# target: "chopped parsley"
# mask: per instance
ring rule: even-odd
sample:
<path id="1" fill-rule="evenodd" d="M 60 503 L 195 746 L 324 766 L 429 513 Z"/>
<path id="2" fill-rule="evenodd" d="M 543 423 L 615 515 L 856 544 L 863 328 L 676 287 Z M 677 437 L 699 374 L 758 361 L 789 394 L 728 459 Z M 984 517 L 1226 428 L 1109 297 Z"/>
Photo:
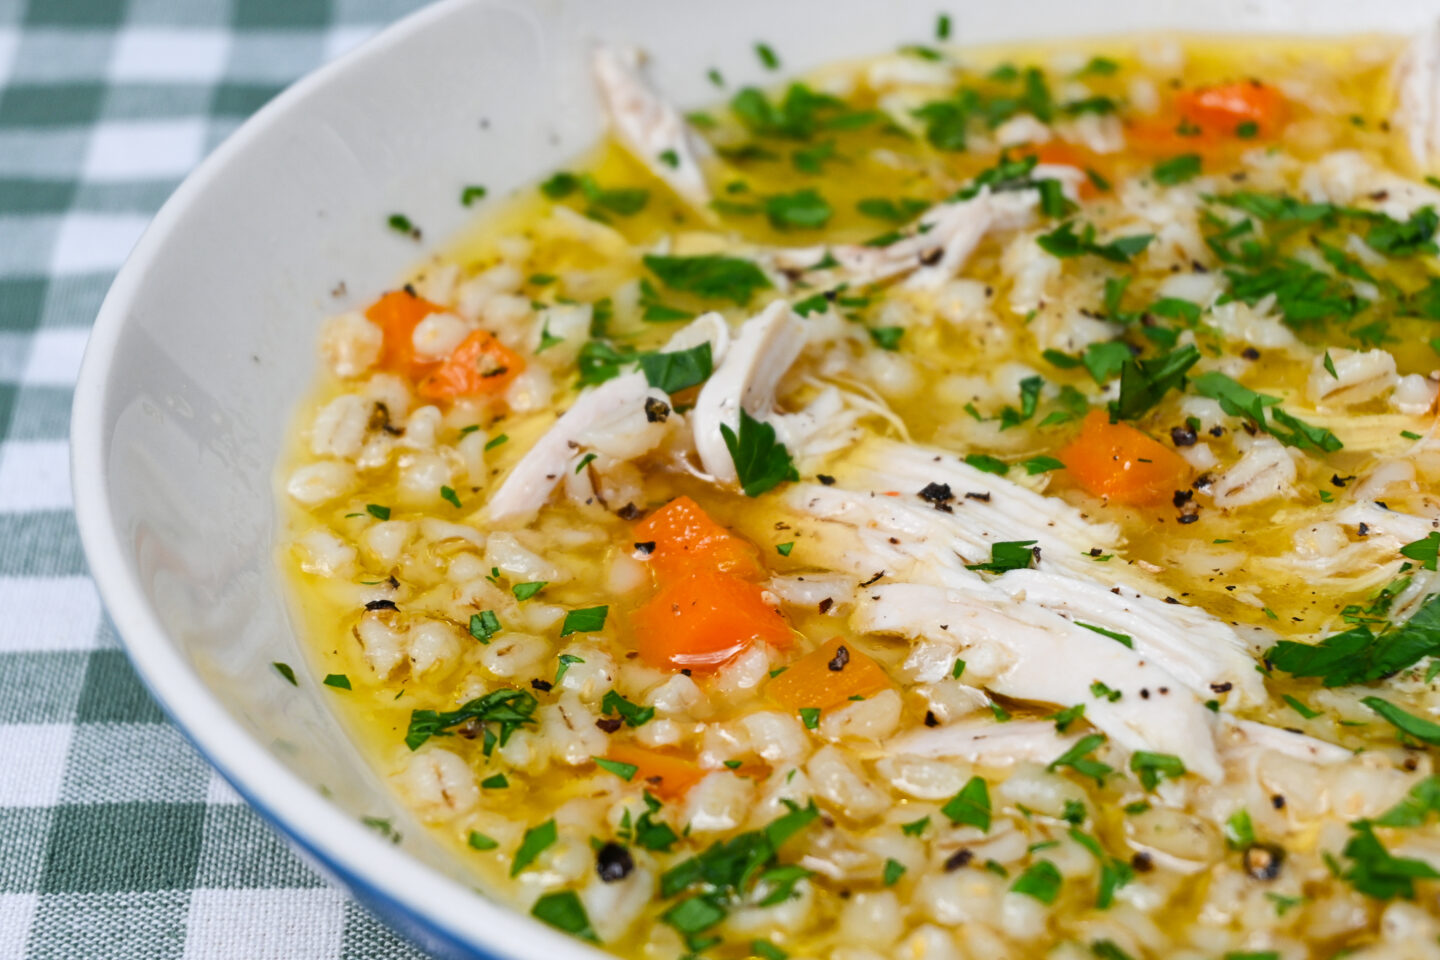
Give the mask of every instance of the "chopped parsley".
<path id="1" fill-rule="evenodd" d="M 1171 779 L 1177 779 L 1185 775 L 1186 769 L 1182 761 L 1174 755 L 1144 751 L 1136 751 L 1131 756 L 1129 769 L 1137 774 L 1143 787 L 1148 791 L 1154 791 L 1162 776 Z"/>
<path id="2" fill-rule="evenodd" d="M 739 411 L 739 434 L 727 424 L 721 424 L 720 429 L 743 491 L 748 497 L 757 497 L 785 481 L 796 481 L 799 477 L 789 451 L 776 438 L 775 429 L 771 424 L 755 419 L 742 407 Z"/>
<path id="3" fill-rule="evenodd" d="M 992 822 L 990 798 L 986 781 L 978 776 L 973 776 L 956 795 L 946 802 L 940 811 L 954 824 L 963 824 L 977 827 L 984 832 L 988 832 Z"/>
<path id="4" fill-rule="evenodd" d="M 1120 643 L 1130 649 L 1134 649 L 1133 639 L 1128 635 L 1110 630 L 1085 622 L 1076 620 L 1073 621 L 1076 625 L 1103 636 L 1107 637 Z"/>
<path id="5" fill-rule="evenodd" d="M 379 520 L 384 521 L 389 520 L 391 516 L 391 510 L 389 507 L 376 504 L 366 504 L 366 511 L 373 517 Z"/>
<path id="6" fill-rule="evenodd" d="M 1061 874 L 1052 862 L 1043 859 L 1030 864 L 1009 888 L 1012 892 L 1027 895 L 1048 905 L 1053 903 L 1058 896 L 1062 883 Z"/>
<path id="7" fill-rule="evenodd" d="M 988 562 L 966 565 L 967 569 L 999 574 L 1014 570 L 1029 568 L 1038 558 L 1037 541 L 999 541 L 991 544 L 991 558 Z"/>
<path id="8" fill-rule="evenodd" d="M 720 255 L 684 256 L 647 255 L 643 258 L 646 268 L 653 273 L 670 289 L 693 294 L 701 298 L 727 300 L 739 306 L 746 306 L 756 291 L 771 288 L 771 282 L 755 263 L 745 259 Z"/>
<path id="9" fill-rule="evenodd" d="M 812 731 L 818 728 L 820 717 L 822 712 L 820 708 L 812 707 L 802 707 L 797 711 L 805 728 Z"/>
<path id="10" fill-rule="evenodd" d="M 1280 398 L 1252 391 L 1219 371 L 1209 371 L 1194 378 L 1191 383 L 1195 391 L 1201 395 L 1217 400 L 1226 414 L 1243 418 L 1256 427 L 1272 435 L 1283 444 L 1303 449 L 1312 449 L 1328 453 L 1341 449 L 1343 444 L 1331 431 L 1305 423 L 1279 409 Z"/>
<path id="11" fill-rule="evenodd" d="M 467 843 L 469 847 L 478 851 L 488 851 L 498 848 L 500 843 L 487 835 L 471 830 L 468 835 L 467 839 Z"/>
<path id="12" fill-rule="evenodd" d="M 461 195 L 462 206 L 469 207 L 475 202 L 484 198 L 487 193 L 486 187 L 478 185 L 468 185 L 463 188 Z"/>
<path id="13" fill-rule="evenodd" d="M 555 685 L 559 685 L 572 665 L 585 663 L 584 659 L 578 656 L 571 654 L 561 654 L 558 658 L 558 668 L 553 683 Z"/>
<path id="14" fill-rule="evenodd" d="M 1048 765 L 1047 769 L 1052 772 L 1063 767 L 1072 769 L 1084 776 L 1093 778 L 1102 786 L 1104 777 L 1113 772 L 1113 768 L 1106 764 L 1089 756 L 1107 741 L 1103 734 L 1095 733 L 1083 737 Z"/>
<path id="15" fill-rule="evenodd" d="M 1440 725 L 1409 712 L 1379 697 L 1369 696 L 1362 699 L 1361 703 L 1377 713 L 1388 722 L 1407 736 L 1431 745 L 1440 746 Z"/>
<path id="16" fill-rule="evenodd" d="M 764 67 L 769 70 L 778 70 L 781 64 L 778 56 L 768 44 L 761 42 L 755 45 L 755 52 Z"/>
<path id="17" fill-rule="evenodd" d="M 1041 455 L 1027 459 L 1021 463 L 1028 475 L 1036 475 L 1065 468 L 1065 463 L 1053 457 Z"/>
<path id="18" fill-rule="evenodd" d="M 968 465 L 983 472 L 990 473 L 1002 476 L 1008 473 L 1009 465 L 1004 461 L 990 455 L 971 453 L 964 456 L 964 462 Z"/>
<path id="19" fill-rule="evenodd" d="M 1186 153 L 1157 164 L 1152 171 L 1156 183 L 1167 186 L 1172 186 L 1192 179 L 1201 172 L 1202 162 L 1200 155 L 1195 153 Z"/>
<path id="20" fill-rule="evenodd" d="M 608 605 L 589 608 L 575 609 L 567 612 L 562 625 L 560 636 L 564 637 L 579 632 L 598 632 L 604 628 L 608 612 Z"/>
<path id="21" fill-rule="evenodd" d="M 906 328 L 895 326 L 885 326 L 874 328 L 868 328 L 867 332 L 875 344 L 882 349 L 890 351 L 897 351 Z"/>
<path id="22" fill-rule="evenodd" d="M 628 782 L 632 780 L 639 769 L 636 765 L 594 756 L 596 765 Z"/>
<path id="23" fill-rule="evenodd" d="M 298 682 L 293 668 L 289 665 L 283 662 L 276 661 L 271 664 L 274 669 L 288 682 L 293 686 L 298 687 Z"/>
<path id="24" fill-rule="evenodd" d="M 779 555 L 789 557 L 795 545 L 795 541 L 791 541 L 776 545 L 776 550 Z"/>
<path id="25" fill-rule="evenodd" d="M 337 674 L 327 674 L 323 680 L 323 684 L 337 689 L 350 690 L 353 688 L 350 680 L 346 674 L 339 673 Z"/>
<path id="26" fill-rule="evenodd" d="M 1427 570 L 1437 571 L 1437 560 L 1440 560 L 1440 531 L 1431 531 L 1425 538 L 1403 545 L 1400 549 L 1399 553 Z"/>
<path id="27" fill-rule="evenodd" d="M 594 931 L 584 907 L 579 897 L 573 890 L 545 893 L 538 898 L 530 912 L 532 916 L 555 928 L 587 941 L 599 943 L 598 937 Z"/>
<path id="28" fill-rule="evenodd" d="M 1440 873 L 1423 860 L 1396 857 L 1389 853 L 1374 834 L 1373 827 L 1369 821 L 1361 820 L 1350 824 L 1353 835 L 1343 849 L 1343 855 L 1351 860 L 1351 864 L 1342 875 L 1358 892 L 1377 899 L 1387 900 L 1396 898 L 1415 899 L 1414 879 L 1440 879 Z"/>
<path id="29" fill-rule="evenodd" d="M 457 508 L 461 508 L 462 504 L 456 492 L 452 487 L 446 485 L 441 487 L 440 494 L 442 498 Z"/>
<path id="30" fill-rule="evenodd" d="M 516 584 L 512 586 L 512 593 L 518 601 L 525 601 L 535 596 L 548 585 L 548 581 L 533 581 Z"/>
<path id="31" fill-rule="evenodd" d="M 771 225 L 778 230 L 793 229 L 820 229 L 833 217 L 833 208 L 814 188 L 806 188 L 791 193 L 769 196 L 765 201 L 765 211 Z"/>
<path id="32" fill-rule="evenodd" d="M 631 727 L 639 727 L 650 721 L 655 713 L 655 707 L 642 707 L 634 703 L 612 689 L 603 696 L 601 703 L 601 711 L 603 715 L 617 714 Z"/>
<path id="33" fill-rule="evenodd" d="M 1048 253 L 1059 258 L 1069 258 L 1092 254 L 1114 263 L 1128 263 L 1138 254 L 1144 251 L 1153 239 L 1152 234 L 1138 234 L 1121 237 L 1105 244 L 1095 242 L 1096 230 L 1093 224 L 1085 223 L 1080 233 L 1075 233 L 1075 221 L 1067 221 L 1050 233 L 1037 237 L 1037 243 Z"/>
<path id="34" fill-rule="evenodd" d="M 907 868 L 902 864 L 892 858 L 887 858 L 883 868 L 882 877 L 883 886 L 893 886 L 904 874 Z"/>
<path id="35" fill-rule="evenodd" d="M 497 616 L 493 610 L 485 610 L 471 616 L 469 622 L 469 631 L 472 637 L 483 644 L 488 644 L 493 636 L 501 630 L 502 626 Z"/>
<path id="36" fill-rule="evenodd" d="M 405 739 L 406 746 L 413 751 L 433 737 L 450 735 L 451 728 L 465 724 L 477 724 L 483 728 L 483 751 L 488 757 L 497 743 L 503 747 L 515 730 L 532 723 L 537 701 L 530 693 L 521 690 L 500 689 L 468 701 L 454 711 L 413 710 Z M 492 724 L 498 727 L 498 734 L 490 729 Z"/>
<path id="37" fill-rule="evenodd" d="M 1276 668 L 1294 676 L 1321 678 L 1324 686 L 1331 687 L 1373 682 L 1398 672 L 1427 657 L 1440 655 L 1440 600 L 1431 596 L 1410 620 L 1398 626 L 1376 633 L 1368 623 L 1359 623 L 1350 629 L 1313 644 L 1282 640 L 1265 652 L 1265 659 Z"/>

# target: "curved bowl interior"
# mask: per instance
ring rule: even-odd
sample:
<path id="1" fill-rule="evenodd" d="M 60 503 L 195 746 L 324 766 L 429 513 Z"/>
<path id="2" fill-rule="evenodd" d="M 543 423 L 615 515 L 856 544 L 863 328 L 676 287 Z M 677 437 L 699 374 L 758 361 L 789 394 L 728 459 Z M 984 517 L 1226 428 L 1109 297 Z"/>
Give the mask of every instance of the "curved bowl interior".
<path id="1" fill-rule="evenodd" d="M 596 957 L 592 949 L 473 895 L 449 857 L 394 805 L 382 783 L 365 767 L 312 681 L 297 689 L 277 680 L 271 661 L 304 662 L 274 564 L 274 467 L 293 408 L 315 373 L 314 341 L 322 316 L 365 302 L 421 258 L 423 248 L 384 226 L 390 213 L 402 212 L 423 229 L 426 249 L 474 216 L 457 202 L 463 185 L 481 182 L 499 197 L 585 148 L 600 132 L 586 54 L 595 41 L 632 42 L 652 52 L 657 83 L 681 104 L 711 99 L 705 68 L 717 66 L 734 85 L 768 81 L 751 48 L 761 38 L 778 47 L 788 72 L 929 38 L 937 8 L 931 1 L 803 0 L 683 4 L 659 0 L 453 0 L 422 11 L 275 100 L 214 154 L 169 201 L 118 278 L 98 318 L 76 395 L 72 440 L 77 510 L 92 570 L 138 669 L 158 699 L 211 761 L 253 804 L 396 927 L 439 957 Z M 1435 14 L 1422 0 L 1358 4 L 1344 0 L 1158 0 L 1127 2 L 1042 0 L 1002 5 L 956 0 L 949 5 L 957 41 L 970 43 L 1168 28 L 1299 33 L 1407 29 Z M 361 816 L 393 817 L 407 840 L 395 847 L 357 823 Z"/>

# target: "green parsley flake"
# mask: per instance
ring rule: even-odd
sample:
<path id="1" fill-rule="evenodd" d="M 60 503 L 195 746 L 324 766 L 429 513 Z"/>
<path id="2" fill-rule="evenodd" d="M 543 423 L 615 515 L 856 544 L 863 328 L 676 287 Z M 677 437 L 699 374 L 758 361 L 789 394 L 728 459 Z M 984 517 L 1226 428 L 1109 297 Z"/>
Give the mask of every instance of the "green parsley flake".
<path id="1" fill-rule="evenodd" d="M 806 729 L 811 730 L 817 730 L 821 714 L 821 709 L 813 707 L 803 707 L 798 710 L 799 715 Z"/>
<path id="2" fill-rule="evenodd" d="M 732 458 L 740 484 L 747 497 L 757 497 L 785 481 L 797 481 L 799 477 L 790 454 L 784 445 L 777 441 L 775 429 L 771 424 L 755 419 L 742 407 L 739 411 L 739 430 L 738 434 L 727 424 L 721 424 L 720 429 L 725 444 Z"/>
<path id="3" fill-rule="evenodd" d="M 499 842 L 484 834 L 471 830 L 468 834 L 467 842 L 468 846 L 477 851 L 488 851 L 498 848 Z"/>
<path id="4" fill-rule="evenodd" d="M 579 938 L 594 943 L 600 942 L 592 927 L 582 902 L 573 890 L 546 893 L 539 897 L 530 911 L 531 915 L 549 925 Z"/>
<path id="5" fill-rule="evenodd" d="M 596 764 L 603 769 L 614 774 L 627 782 L 632 780 L 639 768 L 633 764 L 616 761 L 600 757 L 594 757 Z"/>
<path id="6" fill-rule="evenodd" d="M 534 863 L 541 853 L 556 842 L 558 834 L 555 820 L 552 818 L 537 826 L 526 830 L 512 863 L 510 874 L 512 878 L 516 876 L 527 867 Z"/>
<path id="7" fill-rule="evenodd" d="M 1058 896 L 1062 883 L 1062 877 L 1055 865 L 1049 861 L 1043 859 L 1030 864 L 1011 886 L 1011 891 L 1029 896 L 1046 904 L 1052 904 Z"/>
<path id="8" fill-rule="evenodd" d="M 579 632 L 597 633 L 604 628 L 608 613 L 608 606 L 597 606 L 597 607 L 578 609 L 567 611 L 560 634 L 561 638 Z"/>
<path id="9" fill-rule="evenodd" d="M 497 616 L 493 610 L 486 610 L 471 616 L 469 623 L 469 631 L 472 637 L 483 644 L 488 644 L 493 636 L 501 630 L 502 626 Z"/>
<path id="10" fill-rule="evenodd" d="M 274 669 L 288 682 L 293 686 L 298 687 L 298 682 L 293 668 L 289 665 L 283 662 L 276 661 L 271 664 Z"/>
<path id="11" fill-rule="evenodd" d="M 533 582 L 523 582 L 512 586 L 512 593 L 518 601 L 525 601 L 535 596 L 548 585 L 548 581 L 535 581 Z"/>
<path id="12" fill-rule="evenodd" d="M 991 825 L 991 804 L 986 781 L 978 776 L 973 776 L 956 795 L 946 802 L 940 811 L 954 824 L 963 824 L 977 827 L 983 832 L 988 832 Z"/>
<path id="13" fill-rule="evenodd" d="M 366 511 L 375 518 L 382 521 L 386 521 L 390 519 L 391 515 L 391 510 L 389 507 L 376 504 L 367 504 Z"/>
<path id="14" fill-rule="evenodd" d="M 342 673 L 329 674 L 323 679 L 323 684 L 336 689 L 351 690 L 352 686 L 351 682 L 347 675 Z"/>

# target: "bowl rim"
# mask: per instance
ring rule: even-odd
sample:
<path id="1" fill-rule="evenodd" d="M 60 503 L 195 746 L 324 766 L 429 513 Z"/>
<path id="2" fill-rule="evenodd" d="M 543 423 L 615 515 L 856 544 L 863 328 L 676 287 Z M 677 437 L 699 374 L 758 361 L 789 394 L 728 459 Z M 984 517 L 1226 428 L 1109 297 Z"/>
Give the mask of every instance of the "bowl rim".
<path id="1" fill-rule="evenodd" d="M 439 0 L 390 24 L 345 53 L 301 77 L 245 121 L 187 175 L 150 222 L 114 278 L 92 326 L 74 391 L 69 442 L 74 513 L 89 572 L 130 660 L 146 688 L 198 752 L 266 820 L 337 875 L 346 887 L 389 902 L 423 921 L 424 930 L 475 956 L 500 958 L 609 956 L 449 877 L 367 829 L 292 772 L 221 705 L 169 635 L 147 597 L 117 527 L 108 494 L 107 401 L 116 367 L 114 358 L 152 264 L 165 256 L 176 225 L 196 206 L 202 204 L 213 181 L 279 118 L 305 103 L 311 94 L 361 69 L 393 47 L 470 4 L 473 0 Z"/>

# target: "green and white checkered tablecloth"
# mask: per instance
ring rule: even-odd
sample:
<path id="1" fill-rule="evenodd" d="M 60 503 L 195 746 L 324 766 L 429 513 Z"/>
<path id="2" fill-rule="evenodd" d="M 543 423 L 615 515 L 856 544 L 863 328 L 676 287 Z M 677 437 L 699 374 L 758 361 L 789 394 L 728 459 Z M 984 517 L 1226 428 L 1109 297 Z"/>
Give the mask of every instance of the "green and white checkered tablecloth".
<path id="1" fill-rule="evenodd" d="M 292 81 L 418 5 L 420 0 L 28 0 L 0 0 L 0 958 L 75 960 L 273 960 L 421 958 L 298 859 L 190 748 L 135 679 L 87 573 L 71 510 L 66 431 L 73 386 L 89 327 L 113 275 L 147 222 L 184 175 L 253 111 Z"/>

